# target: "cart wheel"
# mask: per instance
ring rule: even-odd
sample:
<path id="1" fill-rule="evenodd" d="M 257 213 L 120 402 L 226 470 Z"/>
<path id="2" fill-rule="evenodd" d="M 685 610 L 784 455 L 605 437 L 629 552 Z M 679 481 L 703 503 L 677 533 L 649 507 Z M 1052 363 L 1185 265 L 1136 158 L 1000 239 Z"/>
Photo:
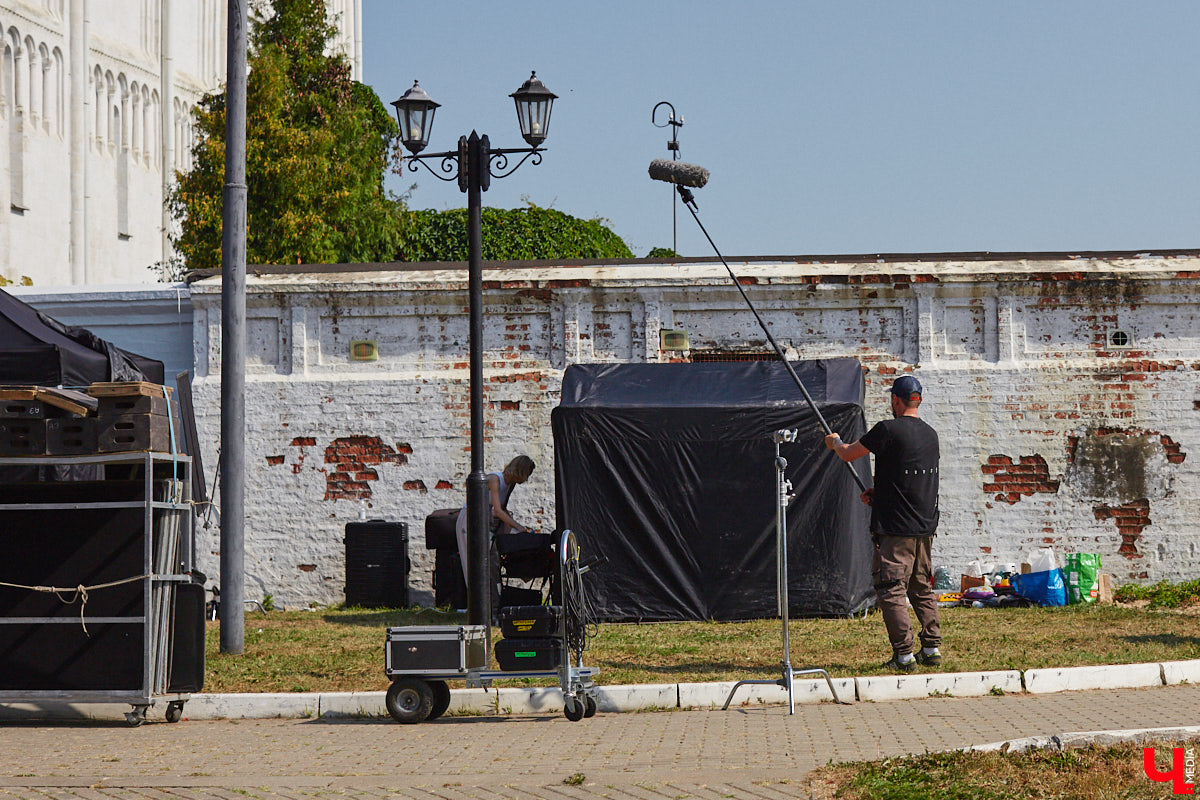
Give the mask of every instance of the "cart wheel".
<path id="1" fill-rule="evenodd" d="M 569 721 L 576 722 L 582 719 L 585 713 L 585 704 L 574 697 L 566 697 L 564 705 L 564 715 Z"/>
<path id="2" fill-rule="evenodd" d="M 147 706 L 134 706 L 133 710 L 126 712 L 124 716 L 127 724 L 131 727 L 137 727 L 143 724 L 146 720 Z"/>
<path id="3" fill-rule="evenodd" d="M 432 691 L 433 698 L 432 707 L 427 720 L 437 719 L 445 713 L 449 706 L 451 701 L 451 693 L 448 684 L 443 680 L 432 680 L 427 682 Z"/>
<path id="4" fill-rule="evenodd" d="M 584 718 L 589 718 L 594 717 L 597 711 L 597 701 L 590 695 L 584 695 Z"/>
<path id="5" fill-rule="evenodd" d="M 174 701 L 168 704 L 165 713 L 165 718 L 168 723 L 177 723 L 182 719 L 184 702 Z"/>
<path id="6" fill-rule="evenodd" d="M 430 715 L 433 703 L 433 691 L 426 681 L 413 678 L 403 678 L 393 682 L 386 693 L 386 707 L 392 718 L 403 724 L 415 724 L 426 720 Z"/>

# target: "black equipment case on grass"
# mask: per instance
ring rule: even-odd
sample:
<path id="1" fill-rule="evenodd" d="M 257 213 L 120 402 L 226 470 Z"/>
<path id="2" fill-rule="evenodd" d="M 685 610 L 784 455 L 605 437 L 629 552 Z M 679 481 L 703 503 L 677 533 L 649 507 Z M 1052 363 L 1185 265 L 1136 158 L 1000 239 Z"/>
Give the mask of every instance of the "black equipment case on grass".
<path id="1" fill-rule="evenodd" d="M 504 638 L 495 644 L 496 659 L 502 671 L 556 670 L 561 664 L 563 657 L 563 647 L 562 640 L 557 638 Z"/>
<path id="2" fill-rule="evenodd" d="M 500 627 L 504 638 L 554 637 L 559 635 L 563 614 L 563 606 L 532 605 L 503 607 L 499 612 Z"/>

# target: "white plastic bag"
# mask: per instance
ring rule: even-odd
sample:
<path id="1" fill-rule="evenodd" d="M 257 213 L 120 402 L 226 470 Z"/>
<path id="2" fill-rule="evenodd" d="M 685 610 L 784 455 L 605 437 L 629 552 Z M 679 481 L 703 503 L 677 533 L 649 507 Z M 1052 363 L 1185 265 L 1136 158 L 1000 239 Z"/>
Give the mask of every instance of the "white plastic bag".
<path id="1" fill-rule="evenodd" d="M 1041 548 L 1030 551 L 1026 559 L 1030 565 L 1031 572 L 1037 572 L 1050 571 L 1058 568 L 1057 562 L 1052 548 Z"/>
<path id="2" fill-rule="evenodd" d="M 977 559 L 968 562 L 965 574 L 970 577 L 983 577 L 983 563 Z"/>

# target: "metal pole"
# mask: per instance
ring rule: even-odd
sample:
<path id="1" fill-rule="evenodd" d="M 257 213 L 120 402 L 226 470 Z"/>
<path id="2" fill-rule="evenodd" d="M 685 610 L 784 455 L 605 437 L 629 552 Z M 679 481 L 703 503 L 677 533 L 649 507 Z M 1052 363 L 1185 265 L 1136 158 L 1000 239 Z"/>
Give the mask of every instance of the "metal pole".
<path id="1" fill-rule="evenodd" d="M 467 142 L 468 201 L 469 289 L 469 330 L 471 471 L 467 479 L 468 539 L 468 624 L 489 626 L 491 619 L 489 512 L 487 480 L 484 470 L 482 342 L 483 310 L 481 262 L 482 241 L 481 226 L 481 175 L 488 165 L 481 162 L 481 139 L 473 130 Z"/>
<path id="2" fill-rule="evenodd" d="M 226 130 L 225 186 L 223 190 L 221 448 L 225 474 L 221 489 L 220 579 L 222 598 L 220 608 L 220 649 L 221 653 L 242 654 L 244 647 L 244 580 L 245 324 L 246 237 L 247 199 L 246 174 L 247 0 L 228 0 Z"/>
<path id="3" fill-rule="evenodd" d="M 777 519 L 777 529 L 779 561 L 778 586 L 778 593 L 782 626 L 782 639 L 783 649 L 782 676 L 786 684 L 788 695 L 789 714 L 794 714 L 794 684 L 790 659 L 789 615 L 788 565 L 786 509 L 790 498 L 789 492 L 791 485 L 786 477 L 787 461 L 780 453 L 780 443 L 777 437 L 775 443 L 778 496 Z"/>

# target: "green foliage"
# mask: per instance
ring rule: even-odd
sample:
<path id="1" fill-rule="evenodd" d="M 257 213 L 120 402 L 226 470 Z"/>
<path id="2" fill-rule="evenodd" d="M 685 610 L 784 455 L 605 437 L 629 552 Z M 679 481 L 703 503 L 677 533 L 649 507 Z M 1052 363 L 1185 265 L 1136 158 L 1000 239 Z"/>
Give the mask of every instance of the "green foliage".
<path id="1" fill-rule="evenodd" d="M 623 240 L 598 219 L 583 220 L 555 210 L 528 204 L 527 208 L 509 209 L 482 208 L 482 259 L 495 261 L 512 260 L 633 258 L 632 253 Z M 467 222 L 466 208 L 446 211 L 422 210 L 409 212 L 402 236 L 400 259 L 404 261 L 462 261 L 468 259 Z"/>
<path id="2" fill-rule="evenodd" d="M 274 0 L 270 16 L 255 20 L 251 29 L 247 101 L 247 262 L 253 264 L 337 263 L 392 260 L 398 247 L 403 206 L 383 189 L 383 176 L 395 157 L 396 127 L 373 90 L 350 79 L 350 67 L 344 56 L 325 53 L 335 29 L 327 23 L 325 0 Z M 173 241 L 191 269 L 221 266 L 222 196 L 224 184 L 226 97 L 222 92 L 205 96 L 195 107 L 196 139 L 192 149 L 193 170 L 181 175 L 166 202 L 181 229 Z"/>
<path id="3" fill-rule="evenodd" d="M 1126 603 L 1141 600 L 1150 600 L 1149 608 L 1176 608 L 1188 606 L 1200 602 L 1200 579 L 1174 584 L 1164 580 L 1150 586 L 1143 586 L 1135 584 L 1126 584 L 1117 588 L 1114 593 L 1114 599 L 1118 602 Z"/>
<path id="4" fill-rule="evenodd" d="M 679 258 L 678 254 L 673 249 L 664 247 L 654 247 L 649 252 L 647 256 L 649 258 Z"/>
<path id="5" fill-rule="evenodd" d="M 275 604 L 273 596 L 271 593 L 266 593 L 263 598 L 262 605 L 264 612 L 270 612 L 275 610 Z"/>

